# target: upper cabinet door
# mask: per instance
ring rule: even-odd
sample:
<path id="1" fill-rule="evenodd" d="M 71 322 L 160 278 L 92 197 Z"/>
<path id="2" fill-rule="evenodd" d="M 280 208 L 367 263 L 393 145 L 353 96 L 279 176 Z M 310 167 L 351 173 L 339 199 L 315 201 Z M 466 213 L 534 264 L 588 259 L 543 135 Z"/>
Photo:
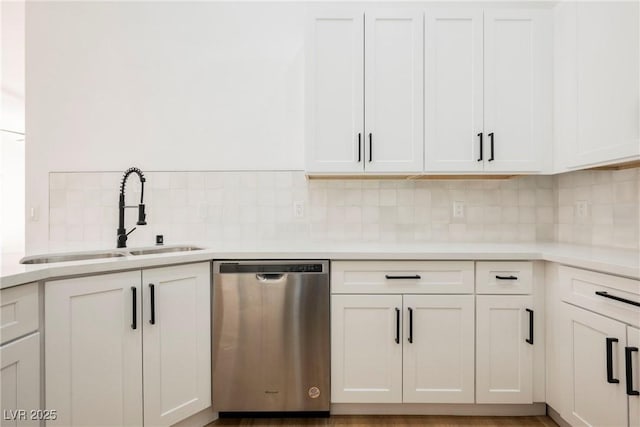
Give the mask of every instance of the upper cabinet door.
<path id="1" fill-rule="evenodd" d="M 484 118 L 485 142 L 484 147 L 485 171 L 498 172 L 537 172 L 547 167 L 549 157 L 543 154 L 549 152 L 552 135 L 552 39 L 552 22 L 550 12 L 546 10 L 486 10 L 484 26 Z"/>
<path id="2" fill-rule="evenodd" d="M 364 16 L 362 12 L 344 13 L 321 15 L 313 17 L 309 25 L 307 41 L 306 108 L 306 171 L 311 172 L 363 172 L 364 118 L 363 114 L 364 96 Z"/>
<path id="3" fill-rule="evenodd" d="M 366 90 L 365 95 L 365 170 L 369 172 L 422 172 L 423 166 L 423 12 L 396 10 L 392 11 L 372 10 L 366 12 L 365 35 Z"/>
<path id="4" fill-rule="evenodd" d="M 634 1 L 614 2 L 580 2 L 576 4 L 577 63 L 575 70 L 577 74 L 577 137 L 575 141 L 575 148 L 568 157 L 568 166 L 581 166 L 618 160 L 622 160 L 627 157 L 640 155 L 640 81 L 639 77 L 640 31 L 639 3 Z"/>
<path id="5" fill-rule="evenodd" d="M 479 133 L 483 132 L 483 15 L 481 9 L 429 10 L 426 15 L 425 33 L 425 85 L 425 172 L 437 171 L 456 172 L 480 171 L 484 168 L 481 160 Z"/>

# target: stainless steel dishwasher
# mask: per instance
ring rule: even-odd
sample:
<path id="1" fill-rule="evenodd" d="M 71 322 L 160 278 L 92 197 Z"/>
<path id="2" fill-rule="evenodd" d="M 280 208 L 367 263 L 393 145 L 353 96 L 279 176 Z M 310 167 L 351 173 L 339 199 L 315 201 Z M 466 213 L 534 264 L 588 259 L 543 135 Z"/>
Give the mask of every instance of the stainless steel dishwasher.
<path id="1" fill-rule="evenodd" d="M 212 333 L 213 351 L 213 407 L 223 416 L 246 412 L 308 412 L 328 414 L 330 403 L 330 297 L 328 261 L 284 261 L 218 261 L 213 263 L 213 301 L 214 313 Z"/>

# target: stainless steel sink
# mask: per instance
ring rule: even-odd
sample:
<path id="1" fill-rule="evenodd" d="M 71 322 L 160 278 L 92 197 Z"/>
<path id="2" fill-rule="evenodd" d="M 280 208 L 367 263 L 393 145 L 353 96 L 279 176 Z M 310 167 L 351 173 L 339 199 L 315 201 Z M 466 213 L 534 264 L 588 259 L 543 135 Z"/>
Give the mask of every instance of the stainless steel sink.
<path id="1" fill-rule="evenodd" d="M 39 264 L 63 262 L 77 261 L 101 259 L 120 257 L 125 257 L 128 253 L 116 251 L 105 251 L 101 252 L 77 253 L 70 253 L 52 254 L 29 256 L 25 257 L 20 260 L 20 264 Z"/>
<path id="2" fill-rule="evenodd" d="M 203 248 L 195 246 L 174 246 L 172 247 L 150 248 L 129 250 L 129 254 L 137 256 L 138 255 L 143 255 L 160 254 L 167 253 L 184 252 L 202 250 Z"/>

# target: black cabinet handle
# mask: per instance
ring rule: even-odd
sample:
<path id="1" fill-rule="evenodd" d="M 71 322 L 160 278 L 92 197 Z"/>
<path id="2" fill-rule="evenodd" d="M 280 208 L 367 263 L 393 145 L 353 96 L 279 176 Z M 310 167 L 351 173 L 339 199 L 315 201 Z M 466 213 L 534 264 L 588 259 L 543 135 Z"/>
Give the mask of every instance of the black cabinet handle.
<path id="1" fill-rule="evenodd" d="M 361 133 L 358 133 L 358 162 L 361 162 L 361 143 Z"/>
<path id="2" fill-rule="evenodd" d="M 524 340 L 528 343 L 532 345 L 534 344 L 534 311 L 530 309 L 526 308 L 526 310 L 529 314 L 529 338 Z"/>
<path id="3" fill-rule="evenodd" d="M 372 133 L 369 133 L 369 162 L 372 162 Z"/>
<path id="4" fill-rule="evenodd" d="M 501 280 L 518 280 L 518 277 L 512 275 L 506 276 L 504 276 L 496 275 L 495 278 Z"/>
<path id="5" fill-rule="evenodd" d="M 421 276 L 419 275 L 390 275 L 386 274 L 385 277 L 387 279 L 393 280 L 398 279 L 415 279 L 413 280 L 421 279 Z"/>
<path id="6" fill-rule="evenodd" d="M 596 295 L 611 299 L 622 302 L 639 307 L 640 307 L 640 302 L 634 301 L 620 297 L 613 295 L 608 294 L 608 292 L 604 291 L 596 291 L 595 293 Z"/>
<path id="7" fill-rule="evenodd" d="M 627 395 L 636 396 L 640 395 L 639 391 L 633 389 L 633 383 L 632 352 L 638 352 L 638 347 L 625 347 L 626 386 Z"/>
<path id="8" fill-rule="evenodd" d="M 487 160 L 489 161 L 493 161 L 494 159 L 494 132 L 488 134 L 488 135 L 490 138 L 490 158 Z"/>
<path id="9" fill-rule="evenodd" d="M 408 341 L 409 343 L 413 343 L 413 310 L 412 308 L 408 308 L 409 318 L 409 332 Z"/>
<path id="10" fill-rule="evenodd" d="M 133 286 L 131 287 L 132 295 L 132 319 L 131 328 L 134 330 L 138 329 L 137 328 L 137 288 Z"/>
<path id="11" fill-rule="evenodd" d="M 619 383 L 619 379 L 613 378 L 613 343 L 620 341 L 616 338 L 612 338 L 606 337 L 606 361 L 607 383 Z"/>
<path id="12" fill-rule="evenodd" d="M 399 308 L 395 308 L 396 314 L 396 330 L 395 341 L 398 345 L 400 342 L 400 310 Z"/>
<path id="13" fill-rule="evenodd" d="M 479 158 L 476 160 L 479 162 L 483 160 L 483 132 L 477 134 L 477 135 L 479 138 L 479 148 L 480 146 L 479 154 Z"/>
<path id="14" fill-rule="evenodd" d="M 154 284 L 149 284 L 150 294 L 150 303 L 151 311 L 149 324 L 153 325 L 155 324 L 155 288 Z"/>

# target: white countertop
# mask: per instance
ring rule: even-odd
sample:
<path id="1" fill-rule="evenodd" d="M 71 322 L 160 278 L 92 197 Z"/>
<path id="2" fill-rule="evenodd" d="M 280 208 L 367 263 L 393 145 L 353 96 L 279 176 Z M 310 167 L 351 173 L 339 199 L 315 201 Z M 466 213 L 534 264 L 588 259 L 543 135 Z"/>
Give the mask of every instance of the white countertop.
<path id="1" fill-rule="evenodd" d="M 195 251 L 81 261 L 28 265 L 18 264 L 23 254 L 3 254 L 0 266 L 0 289 L 25 283 L 77 275 L 93 274 L 174 264 L 220 259 L 319 259 L 342 260 L 543 260 L 623 276 L 640 279 L 640 251 L 601 248 L 553 243 L 504 244 L 462 243 L 388 244 L 375 243 L 367 244 L 351 244 L 337 243 L 278 245 L 244 247 L 220 246 L 205 244 L 195 244 L 206 249 Z"/>

